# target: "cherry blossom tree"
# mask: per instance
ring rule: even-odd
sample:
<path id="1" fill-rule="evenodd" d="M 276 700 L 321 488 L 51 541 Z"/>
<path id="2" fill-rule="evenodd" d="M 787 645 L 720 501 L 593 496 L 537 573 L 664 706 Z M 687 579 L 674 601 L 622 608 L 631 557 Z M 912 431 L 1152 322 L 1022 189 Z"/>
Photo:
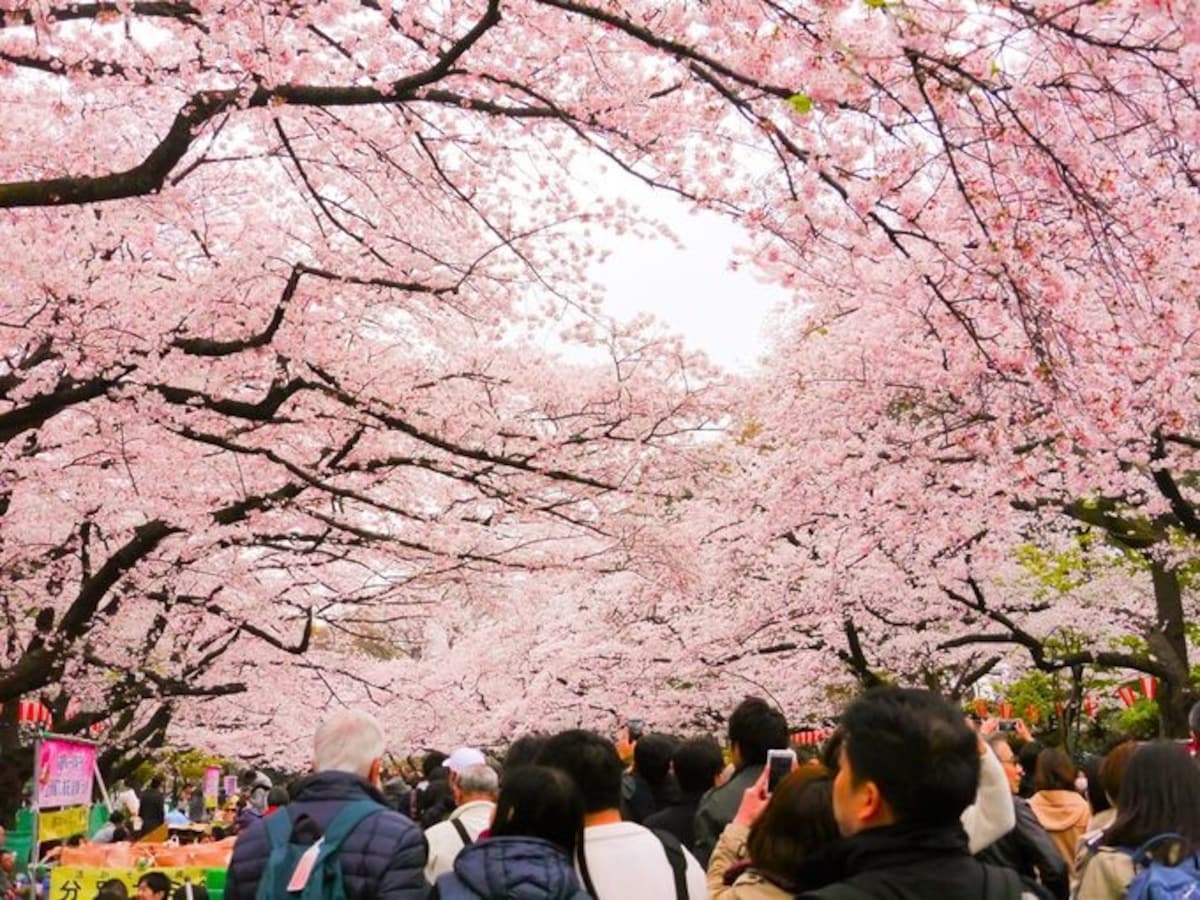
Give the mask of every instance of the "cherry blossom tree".
<path id="1" fill-rule="evenodd" d="M 562 718 L 612 715 L 639 680 L 674 705 L 675 715 L 705 722 L 737 690 L 729 682 L 772 687 L 792 706 L 818 704 L 821 678 L 863 678 L 878 647 L 921 668 L 949 659 L 968 682 L 1000 644 L 995 630 L 976 628 L 985 650 L 951 644 L 1000 612 L 1022 604 L 1011 555 L 1024 543 L 1057 544 L 1085 525 L 1140 557 L 1151 575 L 1146 652 L 1107 659 L 1163 676 L 1175 726 L 1189 680 L 1180 575 L 1197 536 L 1193 478 L 1197 145 L 1195 4 L 587 3 L 574 1 L 8 4 L 0 31 L 0 229 L 3 234 L 5 700 L 77 681 L 92 711 L 178 698 L 196 728 L 272 666 L 355 682 L 354 696 L 376 697 L 396 681 L 339 661 L 338 651 L 386 633 L 416 683 L 454 690 L 515 728 L 546 696 Z M 803 310 L 783 322 L 768 375 L 731 393 L 678 343 L 637 329 L 608 334 L 589 280 L 596 230 L 640 226 L 612 197 L 580 197 L 571 172 L 600 158 L 613 172 L 738 218 L 757 234 L 745 262 L 792 290 Z M 561 652 L 507 663 L 471 646 L 527 630 Z M 602 366 L 564 364 L 532 345 L 553 322 L 565 341 L 608 354 Z M 445 630 L 443 663 L 412 668 L 427 649 L 426 624 Z M 1077 607 L 1027 611 L 1052 629 Z M 339 647 L 313 650 L 313 628 L 330 629 Z M 1031 652 L 1029 621 L 1003 635 Z M 723 443 L 699 436 L 719 423 L 738 427 Z"/>

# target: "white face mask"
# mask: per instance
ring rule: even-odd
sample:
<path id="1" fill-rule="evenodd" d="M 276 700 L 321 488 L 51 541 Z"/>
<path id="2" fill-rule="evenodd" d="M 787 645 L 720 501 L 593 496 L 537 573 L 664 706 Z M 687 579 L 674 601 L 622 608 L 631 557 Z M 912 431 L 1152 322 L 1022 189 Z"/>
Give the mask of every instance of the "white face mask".
<path id="1" fill-rule="evenodd" d="M 1076 791 L 1086 796 L 1088 788 L 1088 780 L 1086 775 L 1082 772 L 1077 775 L 1074 784 Z"/>

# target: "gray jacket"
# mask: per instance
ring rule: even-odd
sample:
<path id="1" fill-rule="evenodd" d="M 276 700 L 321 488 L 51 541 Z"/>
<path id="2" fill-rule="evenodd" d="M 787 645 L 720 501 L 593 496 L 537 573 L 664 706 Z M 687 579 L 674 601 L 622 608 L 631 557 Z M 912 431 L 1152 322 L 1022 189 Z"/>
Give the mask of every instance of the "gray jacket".
<path id="1" fill-rule="evenodd" d="M 756 782 L 764 767 L 760 764 L 745 767 L 736 773 L 725 785 L 708 791 L 701 800 L 695 818 L 695 855 L 705 869 L 713 850 L 723 830 L 733 819 L 741 802 L 744 791 Z"/>

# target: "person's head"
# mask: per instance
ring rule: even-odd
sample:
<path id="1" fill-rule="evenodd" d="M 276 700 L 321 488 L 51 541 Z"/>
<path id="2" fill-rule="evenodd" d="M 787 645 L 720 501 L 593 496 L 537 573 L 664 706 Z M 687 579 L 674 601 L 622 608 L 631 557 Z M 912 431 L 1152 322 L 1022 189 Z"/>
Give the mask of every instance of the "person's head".
<path id="1" fill-rule="evenodd" d="M 988 739 L 989 747 L 999 761 L 1007 779 L 1011 791 L 1015 796 L 1019 791 L 1023 769 L 1006 736 L 999 733 L 994 733 Z"/>
<path id="2" fill-rule="evenodd" d="M 528 734 L 517 739 L 509 746 L 502 765 L 502 777 L 506 778 L 516 769 L 522 766 L 534 764 L 546 741 L 546 736 L 538 734 Z"/>
<path id="3" fill-rule="evenodd" d="M 154 791 L 161 791 L 163 786 L 163 780 L 160 776 L 156 776 L 152 777 L 149 783 L 149 788 Z"/>
<path id="4" fill-rule="evenodd" d="M 1112 805 L 1102 787 L 1099 775 L 1100 766 L 1102 761 L 1101 757 L 1089 754 L 1081 761 L 1079 768 L 1086 783 L 1086 796 L 1092 811 L 1093 815 L 1111 808 Z"/>
<path id="5" fill-rule="evenodd" d="M 634 749 L 634 771 L 652 785 L 658 785 L 665 781 L 670 771 L 672 755 L 678 744 L 676 739 L 668 735 L 657 733 L 650 733 L 642 736 L 636 743 Z"/>
<path id="6" fill-rule="evenodd" d="M 835 814 L 842 834 L 847 836 L 872 828 L 901 823 L 943 827 L 956 822 L 975 796 L 980 768 L 977 738 L 954 706 L 930 691 L 892 687 L 872 688 L 849 705 L 842 717 L 843 737 L 839 767 L 833 790 Z"/>
<path id="7" fill-rule="evenodd" d="M 549 737 L 538 759 L 539 765 L 554 767 L 563 771 L 570 776 L 582 796 L 586 813 L 591 814 L 619 808 L 623 766 L 613 743 L 595 732 L 573 728 Z"/>
<path id="8" fill-rule="evenodd" d="M 162 872 L 151 871 L 146 873 L 139 878 L 136 889 L 137 900 L 165 900 L 171 889 L 170 879 Z"/>
<path id="9" fill-rule="evenodd" d="M 839 829 L 833 813 L 832 782 L 829 771 L 820 766 L 806 766 L 793 771 L 779 782 L 766 807 L 751 827 L 747 841 L 747 849 L 750 860 L 756 868 L 789 880 L 802 863 L 815 852 L 838 839 Z"/>
<path id="10" fill-rule="evenodd" d="M 100 884 L 98 890 L 96 900 L 128 900 L 129 896 L 128 889 L 125 883 L 119 879 L 108 879 Z"/>
<path id="11" fill-rule="evenodd" d="M 376 719 L 367 713 L 356 710 L 343 710 L 326 719 L 317 730 L 314 740 L 314 757 L 313 768 L 315 772 L 332 771 L 346 772 L 357 775 L 378 786 L 385 745 L 383 730 Z"/>
<path id="12" fill-rule="evenodd" d="M 1061 748 L 1046 748 L 1038 755 L 1035 772 L 1035 786 L 1038 791 L 1049 790 L 1075 790 L 1076 768 L 1069 755 Z"/>
<path id="13" fill-rule="evenodd" d="M 281 785 L 277 785 L 272 787 L 268 792 L 267 799 L 268 806 L 275 807 L 286 806 L 290 800 L 288 789 Z"/>
<path id="14" fill-rule="evenodd" d="M 1196 738 L 1200 739 L 1200 700 L 1191 707 L 1188 718 L 1191 735 Z"/>
<path id="15" fill-rule="evenodd" d="M 115 827 L 113 831 L 112 840 L 113 843 L 119 843 L 129 841 L 131 837 L 130 830 L 123 824 Z"/>
<path id="16" fill-rule="evenodd" d="M 535 765 L 524 765 L 513 771 L 501 788 L 490 832 L 491 837 L 520 836 L 541 838 L 559 846 L 572 857 L 582 841 L 584 814 L 583 800 L 571 776 L 561 769 Z"/>
<path id="17" fill-rule="evenodd" d="M 10 874 L 14 870 L 15 864 L 15 855 L 13 851 L 4 849 L 0 849 L 0 870 Z"/>
<path id="18" fill-rule="evenodd" d="M 423 758 L 421 764 L 421 769 L 422 775 L 425 780 L 431 779 L 437 769 L 441 769 L 449 756 L 443 752 L 435 750 L 429 750 Z"/>
<path id="19" fill-rule="evenodd" d="M 845 732 L 839 724 L 824 742 L 817 757 L 821 765 L 835 775 L 840 767 L 841 751 Z"/>
<path id="20" fill-rule="evenodd" d="M 1167 740 L 1142 745 L 1131 755 L 1120 785 L 1116 818 L 1104 835 L 1104 843 L 1111 846 L 1139 846 L 1152 837 L 1167 832 L 1179 833 L 1184 839 L 1183 853 L 1190 853 L 1200 850 L 1200 771 L 1184 747 Z"/>
<path id="21" fill-rule="evenodd" d="M 1138 748 L 1138 744 L 1130 739 L 1113 747 L 1104 757 L 1099 766 L 1099 783 L 1111 806 L 1117 806 L 1120 788 L 1123 781 L 1130 761 Z"/>
<path id="22" fill-rule="evenodd" d="M 124 824 L 125 820 L 125 814 L 123 810 L 118 809 L 112 811 L 108 817 L 108 821 L 115 826 Z"/>
<path id="23" fill-rule="evenodd" d="M 786 719 L 778 710 L 770 706 L 766 700 L 756 697 L 747 697 L 735 709 L 729 718 L 728 735 L 735 767 L 739 769 L 765 764 L 769 749 L 786 749 L 789 745 L 789 737 Z"/>
<path id="24" fill-rule="evenodd" d="M 480 800 L 495 801 L 499 790 L 499 776 L 492 767 L 484 763 L 469 766 L 457 773 L 453 782 L 454 797 L 457 805 Z"/>
<path id="25" fill-rule="evenodd" d="M 680 744 L 672 756 L 672 767 L 681 791 L 690 795 L 700 794 L 712 788 L 717 777 L 724 767 L 724 760 L 719 746 L 713 738 L 705 736 L 690 739 Z"/>

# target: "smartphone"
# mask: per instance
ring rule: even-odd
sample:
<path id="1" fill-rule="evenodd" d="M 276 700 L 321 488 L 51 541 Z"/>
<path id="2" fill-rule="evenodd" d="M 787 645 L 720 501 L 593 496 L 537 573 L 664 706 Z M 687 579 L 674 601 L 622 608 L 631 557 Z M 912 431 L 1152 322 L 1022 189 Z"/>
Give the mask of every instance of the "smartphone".
<path id="1" fill-rule="evenodd" d="M 644 732 L 645 726 L 644 720 L 639 718 L 628 719 L 627 728 L 628 737 L 631 742 L 639 740 L 642 736 Z"/>
<path id="2" fill-rule="evenodd" d="M 767 763 L 768 769 L 767 794 L 773 794 L 779 782 L 791 772 L 796 760 L 796 755 L 793 749 L 773 749 L 768 751 Z"/>
<path id="3" fill-rule="evenodd" d="M 1015 731 L 1017 726 L 1016 720 L 1010 719 L 1001 719 L 997 724 L 997 729 L 1004 732 Z"/>

